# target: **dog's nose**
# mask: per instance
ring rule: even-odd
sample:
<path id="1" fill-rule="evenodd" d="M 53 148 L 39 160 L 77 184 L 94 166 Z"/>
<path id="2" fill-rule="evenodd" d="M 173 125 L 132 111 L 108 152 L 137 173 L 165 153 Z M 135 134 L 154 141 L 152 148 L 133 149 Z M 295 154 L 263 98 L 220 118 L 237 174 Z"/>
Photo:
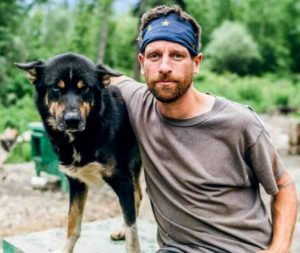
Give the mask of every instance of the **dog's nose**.
<path id="1" fill-rule="evenodd" d="M 74 129 L 78 128 L 80 123 L 81 119 L 79 112 L 72 111 L 70 112 L 65 113 L 64 118 L 65 123 L 67 127 L 67 128 L 71 128 Z"/>

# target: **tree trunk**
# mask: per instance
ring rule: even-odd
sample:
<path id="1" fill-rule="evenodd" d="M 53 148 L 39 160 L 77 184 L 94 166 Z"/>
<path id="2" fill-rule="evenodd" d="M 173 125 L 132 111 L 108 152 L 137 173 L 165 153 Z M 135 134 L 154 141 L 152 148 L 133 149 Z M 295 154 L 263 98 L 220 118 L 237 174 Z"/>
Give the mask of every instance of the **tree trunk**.
<path id="1" fill-rule="evenodd" d="M 136 56 L 134 64 L 134 77 L 133 77 L 136 81 L 140 81 L 140 65 L 138 61 L 139 46 L 137 42 L 138 41 L 135 41 L 136 45 Z M 142 16 L 145 11 L 145 0 L 140 0 L 139 8 L 138 13 L 138 20 L 139 18 L 137 30 L 137 35 L 139 34 L 139 30 L 140 22 Z"/>
<path id="2" fill-rule="evenodd" d="M 107 41 L 108 32 L 109 22 L 110 9 L 111 5 L 111 1 L 103 1 L 103 7 L 102 20 L 99 33 L 99 41 L 98 52 L 97 63 L 102 64 L 103 64 L 105 57 L 105 52 Z"/>

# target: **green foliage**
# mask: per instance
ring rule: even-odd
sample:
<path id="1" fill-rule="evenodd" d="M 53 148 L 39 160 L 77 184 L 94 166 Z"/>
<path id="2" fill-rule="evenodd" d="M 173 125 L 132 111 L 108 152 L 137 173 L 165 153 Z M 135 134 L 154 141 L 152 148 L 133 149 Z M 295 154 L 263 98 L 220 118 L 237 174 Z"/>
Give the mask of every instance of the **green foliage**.
<path id="1" fill-rule="evenodd" d="M 107 48 L 106 63 L 110 66 L 115 68 L 128 69 L 132 69 L 132 65 L 135 59 L 137 57 L 136 53 L 135 46 L 136 41 L 132 35 L 135 35 L 137 30 L 137 19 L 130 16 L 126 16 L 120 17 L 114 20 L 114 27 L 109 34 L 109 40 L 110 42 Z M 112 23 L 110 27 L 113 27 Z"/>
<path id="2" fill-rule="evenodd" d="M 300 20 L 299 18 L 300 14 L 299 1 L 289 0 L 284 0 L 279 3 L 275 0 L 262 1 L 248 0 L 242 2 L 240 5 L 240 11 L 237 15 L 240 21 L 246 25 L 253 36 L 259 44 L 263 59 L 263 69 L 270 71 L 274 71 L 280 69 L 289 69 L 293 63 L 293 57 L 291 54 L 291 44 L 295 43 L 299 46 L 296 41 L 289 41 L 288 37 L 298 29 L 298 37 L 299 35 L 299 29 L 298 25 Z"/>
<path id="3" fill-rule="evenodd" d="M 209 92 L 215 95 L 222 96 L 243 104 L 249 105 L 258 112 L 263 113 L 270 112 L 283 105 L 292 107 L 293 108 L 300 108 L 300 95 L 298 91 L 300 87 L 300 82 L 295 83 L 291 80 L 285 78 L 283 79 L 275 75 L 268 74 L 261 77 L 256 77 L 250 76 L 240 77 L 235 74 L 230 73 L 226 73 L 222 75 L 218 75 L 205 69 L 203 69 L 195 81 L 195 87 L 200 90 L 205 92 Z"/>
<path id="4" fill-rule="evenodd" d="M 0 132 L 4 132 L 2 131 L 8 126 L 17 128 L 20 132 L 23 132 L 28 129 L 28 123 L 34 121 L 40 121 L 40 118 L 34 105 L 33 98 L 28 95 L 18 100 L 17 99 L 15 105 L 7 107 L 3 105 L 0 104 Z"/>
<path id="5" fill-rule="evenodd" d="M 224 20 L 232 20 L 233 12 L 232 5 L 230 0 L 213 0 L 215 1 L 207 0 L 190 0 L 186 1 L 187 7 L 187 11 L 197 20 L 200 25 L 202 29 L 201 44 L 205 47 L 208 43 L 210 39 L 210 35 L 215 28 L 221 25 Z"/>
<path id="6" fill-rule="evenodd" d="M 31 160 L 31 148 L 30 143 L 26 142 L 24 142 L 16 145 L 16 146 L 11 153 L 7 159 L 5 163 L 20 163 L 27 162 Z"/>
<path id="7" fill-rule="evenodd" d="M 296 72 L 300 72 L 300 30 L 299 26 L 300 20 L 300 2 L 293 0 L 284 0 L 280 1 L 274 0 L 259 1 L 255 0 L 245 0 L 241 1 L 235 0 L 217 0 L 213 1 L 207 0 L 190 0 L 185 2 L 187 3 L 187 9 L 196 19 L 202 27 L 203 34 L 202 39 L 202 44 L 206 47 L 210 40 L 210 36 L 213 30 L 218 27 L 226 20 L 242 23 L 247 29 L 258 45 L 259 50 L 262 57 L 262 71 L 281 71 L 292 70 Z"/>
<path id="8" fill-rule="evenodd" d="M 99 9 L 99 1 L 87 1 L 80 0 L 78 4 L 75 9 L 74 18 L 73 23 L 74 21 L 75 25 L 72 38 L 71 39 L 70 51 L 78 52 L 85 55 L 89 57 L 95 61 L 97 54 L 97 48 L 98 32 L 100 24 Z"/>
<path id="9" fill-rule="evenodd" d="M 25 95 L 32 96 L 33 91 L 34 87 L 30 84 L 26 76 L 25 72 L 22 72 L 16 69 L 14 69 L 10 71 L 14 74 L 14 78 L 11 77 L 7 79 L 5 83 L 0 91 L 0 97 L 2 97 L 3 98 L 2 103 L 4 106 L 9 106 L 14 104 L 20 99 L 22 99 Z"/>
<path id="10" fill-rule="evenodd" d="M 258 66 L 261 59 L 258 49 L 257 45 L 251 36 L 247 31 L 241 24 L 225 21 L 221 26 L 212 32 L 211 41 L 207 46 L 205 50 L 205 54 L 209 57 L 212 69 L 218 72 L 231 71 L 240 74 L 253 74 L 259 70 L 256 66 Z"/>

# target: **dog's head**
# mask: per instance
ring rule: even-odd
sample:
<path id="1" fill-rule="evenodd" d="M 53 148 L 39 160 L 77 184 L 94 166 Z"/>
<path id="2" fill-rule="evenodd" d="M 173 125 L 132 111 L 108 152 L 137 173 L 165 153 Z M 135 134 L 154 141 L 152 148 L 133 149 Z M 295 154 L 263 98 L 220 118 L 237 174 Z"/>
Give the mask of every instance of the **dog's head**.
<path id="1" fill-rule="evenodd" d="M 43 119 L 54 129 L 60 131 L 76 132 L 85 130 L 86 125 L 86 121 L 94 107 L 99 103 L 101 91 L 111 76 L 120 76 L 121 74 L 115 72 L 101 65 L 95 65 L 88 59 L 80 55 L 71 53 L 58 55 L 44 62 L 40 61 L 25 63 L 17 63 L 16 66 L 23 70 L 27 71 L 30 82 L 34 84 L 36 88 L 37 102 L 37 106 Z"/>

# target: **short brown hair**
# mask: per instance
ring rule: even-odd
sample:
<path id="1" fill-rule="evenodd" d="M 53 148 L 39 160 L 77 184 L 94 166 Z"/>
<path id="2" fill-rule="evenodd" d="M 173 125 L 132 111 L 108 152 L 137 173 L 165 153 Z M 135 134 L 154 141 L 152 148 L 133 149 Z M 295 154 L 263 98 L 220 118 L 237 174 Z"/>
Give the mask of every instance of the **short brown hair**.
<path id="1" fill-rule="evenodd" d="M 190 23 L 197 37 L 197 40 L 200 41 L 201 35 L 201 28 L 197 21 L 191 16 L 186 12 L 182 10 L 179 6 L 175 5 L 172 6 L 160 5 L 144 13 L 141 19 L 141 23 L 139 29 L 138 41 L 140 46 L 142 39 L 142 33 L 143 31 L 151 21 L 156 19 L 162 16 L 165 16 L 172 13 L 176 14 L 182 19 Z"/>

